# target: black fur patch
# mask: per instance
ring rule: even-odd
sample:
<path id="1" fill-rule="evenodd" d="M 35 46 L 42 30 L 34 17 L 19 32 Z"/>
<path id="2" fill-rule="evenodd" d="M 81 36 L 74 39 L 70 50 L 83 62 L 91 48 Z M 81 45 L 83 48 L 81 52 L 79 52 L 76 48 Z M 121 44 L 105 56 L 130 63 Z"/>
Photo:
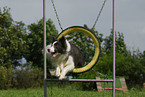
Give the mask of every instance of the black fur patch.
<path id="1" fill-rule="evenodd" d="M 54 38 L 53 37 L 53 42 L 57 41 L 56 42 L 54 45 L 55 51 L 55 53 L 59 53 L 63 54 L 66 53 L 66 47 L 67 49 L 66 45 L 66 42 L 64 41 L 66 41 L 64 36 L 58 40 Z"/>
<path id="2" fill-rule="evenodd" d="M 85 62 L 85 59 L 83 55 L 79 49 L 74 45 L 71 45 L 71 53 L 69 53 L 73 56 L 75 64 L 75 67 L 78 67 L 76 68 L 84 66 Z"/>

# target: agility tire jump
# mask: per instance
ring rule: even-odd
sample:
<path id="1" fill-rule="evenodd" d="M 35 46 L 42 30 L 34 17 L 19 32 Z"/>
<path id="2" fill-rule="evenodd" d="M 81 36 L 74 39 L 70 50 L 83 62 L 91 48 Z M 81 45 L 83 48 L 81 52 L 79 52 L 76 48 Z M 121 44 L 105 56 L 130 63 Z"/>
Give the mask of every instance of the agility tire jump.
<path id="1" fill-rule="evenodd" d="M 81 26 L 72 26 L 70 27 L 69 27 L 64 30 L 59 34 L 57 38 L 59 39 L 60 38 L 63 36 L 65 36 L 71 33 L 76 32 L 80 32 L 85 34 L 91 38 L 92 39 L 95 46 L 95 52 L 93 57 L 91 61 L 90 60 L 90 64 L 89 62 L 88 64 L 84 66 L 79 68 L 75 68 L 73 69 L 73 73 L 80 73 L 90 70 L 98 61 L 100 53 L 100 47 L 99 42 L 97 38 L 93 32 L 88 29 L 85 28 Z"/>

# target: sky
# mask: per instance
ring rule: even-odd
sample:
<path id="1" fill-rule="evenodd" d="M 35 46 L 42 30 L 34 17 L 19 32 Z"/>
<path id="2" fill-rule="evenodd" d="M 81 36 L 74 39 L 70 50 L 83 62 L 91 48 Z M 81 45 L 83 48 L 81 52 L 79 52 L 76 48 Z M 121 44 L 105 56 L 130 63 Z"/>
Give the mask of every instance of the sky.
<path id="1" fill-rule="evenodd" d="M 145 51 L 145 8 L 144 3 L 145 5 L 145 0 L 115 0 L 115 31 L 118 32 L 122 32 L 124 35 L 124 39 L 128 49 L 132 51 L 139 49 L 141 52 Z M 104 1 L 105 0 L 54 0 L 55 6 L 57 10 L 63 29 L 64 29 L 68 27 L 76 25 L 82 26 L 85 24 L 89 25 L 87 26 L 91 28 L 92 28 L 98 14 Z M 6 6 L 11 9 L 12 18 L 16 21 L 23 21 L 26 25 L 30 25 L 32 23 L 36 23 L 41 19 L 43 18 L 43 0 L 0 0 L 0 8 L 2 8 Z M 103 34 L 104 36 L 105 37 L 109 35 L 112 27 L 112 0 L 107 0 L 107 1 L 96 25 L 95 28 L 98 32 Z M 61 30 L 58 24 L 52 5 L 51 0 L 46 0 L 46 19 L 51 19 L 54 23 L 55 24 L 58 31 L 61 32 Z"/>

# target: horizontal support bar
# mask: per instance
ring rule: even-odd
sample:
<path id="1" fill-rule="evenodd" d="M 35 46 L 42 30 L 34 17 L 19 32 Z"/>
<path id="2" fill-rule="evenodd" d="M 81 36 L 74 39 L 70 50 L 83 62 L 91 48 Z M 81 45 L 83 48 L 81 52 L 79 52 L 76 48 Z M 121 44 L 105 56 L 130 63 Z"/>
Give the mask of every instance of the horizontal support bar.
<path id="1" fill-rule="evenodd" d="M 78 82 L 113 82 L 113 80 L 103 80 L 91 79 L 65 79 L 61 80 L 57 79 L 45 79 L 48 81 L 65 81 Z"/>

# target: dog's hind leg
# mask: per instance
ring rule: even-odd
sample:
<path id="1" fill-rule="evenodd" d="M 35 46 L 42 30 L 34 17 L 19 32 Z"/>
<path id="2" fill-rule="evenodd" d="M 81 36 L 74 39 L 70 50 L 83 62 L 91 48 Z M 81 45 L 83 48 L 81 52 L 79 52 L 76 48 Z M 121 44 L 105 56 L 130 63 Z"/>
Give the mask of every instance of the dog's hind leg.
<path id="1" fill-rule="evenodd" d="M 60 72 L 60 77 L 59 78 L 60 80 L 65 78 L 65 76 L 66 74 L 74 69 L 74 65 L 73 58 L 71 56 L 67 59 L 69 60 L 66 62 L 64 69 L 63 67 L 61 74 Z"/>

